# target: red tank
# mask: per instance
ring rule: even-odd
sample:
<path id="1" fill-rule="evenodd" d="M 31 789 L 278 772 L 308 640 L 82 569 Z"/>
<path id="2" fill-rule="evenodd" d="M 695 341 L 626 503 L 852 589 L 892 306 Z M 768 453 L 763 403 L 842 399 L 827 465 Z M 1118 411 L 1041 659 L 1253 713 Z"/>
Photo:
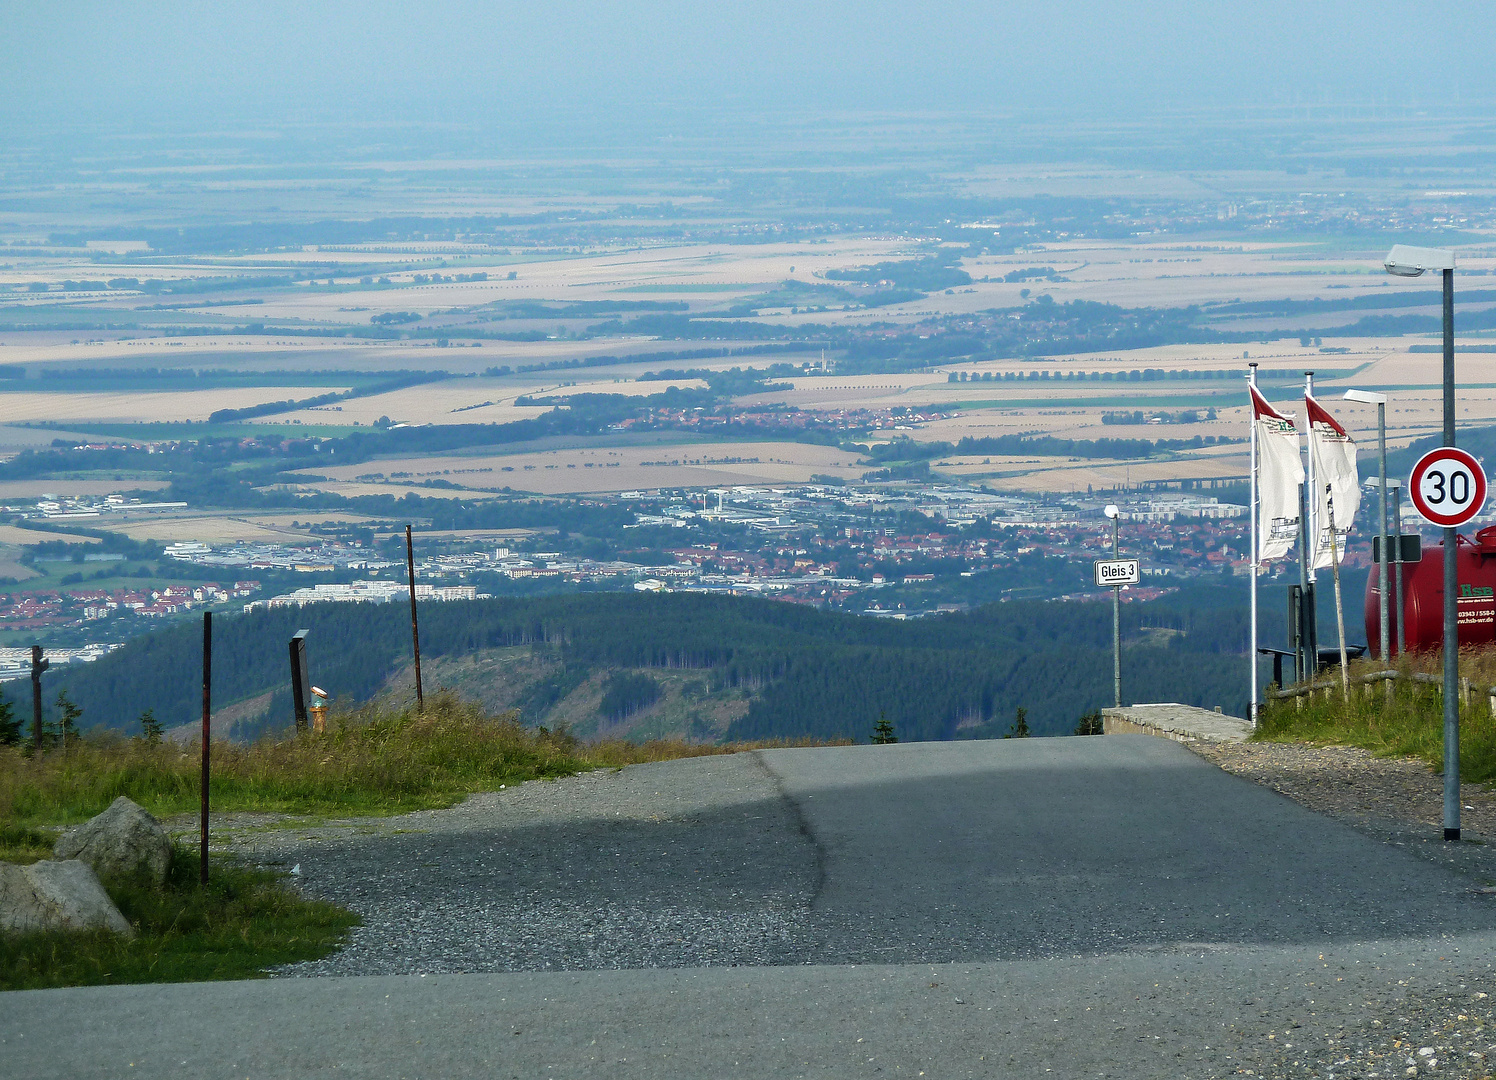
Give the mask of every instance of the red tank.
<path id="1" fill-rule="evenodd" d="M 1496 525 L 1478 531 L 1474 544 L 1462 535 L 1457 535 L 1457 559 L 1459 643 L 1463 646 L 1496 643 Z M 1441 648 L 1443 637 L 1443 541 L 1437 546 L 1423 548 L 1421 562 L 1402 564 L 1404 604 L 1403 608 L 1406 648 L 1411 651 Z M 1365 620 L 1368 641 L 1374 651 L 1380 635 L 1379 571 L 1374 564 L 1366 585 Z M 1389 565 L 1389 579 L 1392 649 L 1396 650 L 1397 613 L 1394 567 Z"/>

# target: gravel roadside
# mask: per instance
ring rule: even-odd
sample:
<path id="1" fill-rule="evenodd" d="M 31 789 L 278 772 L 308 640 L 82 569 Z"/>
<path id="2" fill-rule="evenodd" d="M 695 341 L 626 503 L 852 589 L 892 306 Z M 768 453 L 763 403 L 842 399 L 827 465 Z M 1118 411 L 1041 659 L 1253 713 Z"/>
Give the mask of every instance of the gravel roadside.
<path id="1" fill-rule="evenodd" d="M 820 878 L 817 855 L 793 810 L 756 754 L 742 753 L 602 770 L 472 796 L 456 807 L 389 818 L 323 822 L 242 815 L 215 826 L 221 847 L 261 864 L 291 871 L 303 892 L 352 908 L 364 918 L 345 949 L 326 959 L 282 968 L 278 975 L 365 975 L 798 963 L 805 950 L 805 921 Z"/>

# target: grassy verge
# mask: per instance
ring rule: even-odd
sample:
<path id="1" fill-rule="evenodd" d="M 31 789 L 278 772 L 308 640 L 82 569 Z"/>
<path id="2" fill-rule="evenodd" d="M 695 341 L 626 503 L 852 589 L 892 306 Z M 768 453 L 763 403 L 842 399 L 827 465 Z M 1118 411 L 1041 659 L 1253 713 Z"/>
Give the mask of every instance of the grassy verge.
<path id="1" fill-rule="evenodd" d="M 331 904 L 304 899 L 283 886 L 276 874 L 218 860 L 211 865 L 209 886 L 199 886 L 195 853 L 179 847 L 167 885 L 162 889 L 137 883 L 110 882 L 107 889 L 126 918 L 138 929 L 137 937 L 128 940 L 107 932 L 52 932 L 0 936 L 0 991 L 83 985 L 220 980 L 257 977 L 271 966 L 324 957 L 336 949 L 358 916 Z"/>
<path id="2" fill-rule="evenodd" d="M 1382 684 L 1372 684 L 1368 690 L 1353 684 L 1349 701 L 1343 699 L 1338 685 L 1330 693 L 1294 700 L 1265 702 L 1261 710 L 1259 727 L 1253 738 L 1260 741 L 1290 741 L 1358 746 L 1383 756 L 1415 756 L 1441 771 L 1443 755 L 1443 698 L 1440 686 L 1417 683 L 1408 678 L 1397 679 L 1391 703 L 1387 702 Z M 1460 768 L 1462 781 L 1481 782 L 1496 780 L 1496 721 L 1486 694 L 1474 694 L 1468 707 L 1461 707 Z M 1496 650 L 1461 649 L 1460 675 L 1486 687 L 1496 682 Z M 1402 658 L 1399 667 L 1402 674 L 1442 674 L 1442 657 L 1436 653 Z M 1377 662 L 1357 662 L 1351 666 L 1351 675 L 1383 669 Z"/>
<path id="3" fill-rule="evenodd" d="M 512 715 L 487 716 L 476 706 L 444 693 L 429 700 L 424 714 L 371 707 L 330 718 L 327 734 L 263 740 L 253 745 L 214 744 L 210 796 L 214 811 L 259 811 L 346 816 L 379 815 L 450 806 L 468 794 L 534 779 L 567 776 L 589 769 L 739 750 L 745 746 L 702 746 L 672 740 L 638 744 L 616 741 L 582 745 L 566 734 L 525 728 Z M 78 822 L 102 811 L 119 795 L 127 796 L 158 816 L 195 811 L 199 804 L 199 755 L 197 749 L 104 735 L 33 757 L 14 747 L 0 747 L 0 821 L 12 829 Z"/>

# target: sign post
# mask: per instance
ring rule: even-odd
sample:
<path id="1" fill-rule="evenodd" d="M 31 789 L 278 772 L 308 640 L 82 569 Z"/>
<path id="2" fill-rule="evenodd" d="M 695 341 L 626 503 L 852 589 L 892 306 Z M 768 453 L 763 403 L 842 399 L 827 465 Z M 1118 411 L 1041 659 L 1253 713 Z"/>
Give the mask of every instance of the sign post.
<path id="1" fill-rule="evenodd" d="M 1094 564 L 1097 587 L 1113 587 L 1113 636 L 1114 656 L 1113 671 L 1114 707 L 1121 708 L 1120 637 L 1120 589 L 1125 584 L 1137 584 L 1140 580 L 1140 567 L 1137 560 L 1120 560 L 1119 555 L 1119 537 L 1118 528 L 1120 512 L 1116 504 L 1108 504 L 1104 509 L 1105 516 L 1111 519 L 1113 526 L 1112 560 L 1099 560 Z"/>
<path id="2" fill-rule="evenodd" d="M 1456 447 L 1444 446 L 1428 451 L 1415 465 L 1409 480 L 1409 491 L 1415 507 L 1424 519 L 1447 530 L 1465 525 L 1482 511 L 1487 495 L 1487 480 L 1482 466 L 1471 454 Z"/>
<path id="3" fill-rule="evenodd" d="M 1487 495 L 1487 481 L 1483 467 L 1471 454 L 1450 444 L 1428 451 L 1415 465 L 1409 479 L 1409 494 L 1422 518 L 1443 528 L 1444 589 L 1443 686 L 1444 735 L 1444 840 L 1460 840 L 1460 809 L 1458 683 L 1457 528 L 1471 521 L 1483 509 Z M 1446 444 L 1453 443 L 1452 400 L 1452 332 L 1446 319 Z M 1446 316 L 1449 311 L 1449 298 L 1446 294 Z"/>

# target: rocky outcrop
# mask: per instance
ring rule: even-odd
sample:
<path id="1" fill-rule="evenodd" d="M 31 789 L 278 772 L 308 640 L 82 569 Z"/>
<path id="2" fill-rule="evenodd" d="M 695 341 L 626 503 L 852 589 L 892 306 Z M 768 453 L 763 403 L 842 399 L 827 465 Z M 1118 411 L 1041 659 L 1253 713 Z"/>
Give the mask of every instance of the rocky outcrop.
<path id="1" fill-rule="evenodd" d="M 134 930 L 115 905 L 90 867 L 79 860 L 47 861 L 24 866 L 0 862 L 0 933 L 19 933 L 52 930 L 84 930 L 105 929 L 129 937 L 134 935 Z"/>
<path id="2" fill-rule="evenodd" d="M 78 859 L 90 866 L 99 878 L 144 878 L 159 886 L 165 882 L 172 858 L 172 845 L 166 832 L 154 817 L 127 797 L 120 796 L 103 812 L 82 825 L 70 829 L 59 838 L 54 847 L 54 857 L 63 860 Z"/>

